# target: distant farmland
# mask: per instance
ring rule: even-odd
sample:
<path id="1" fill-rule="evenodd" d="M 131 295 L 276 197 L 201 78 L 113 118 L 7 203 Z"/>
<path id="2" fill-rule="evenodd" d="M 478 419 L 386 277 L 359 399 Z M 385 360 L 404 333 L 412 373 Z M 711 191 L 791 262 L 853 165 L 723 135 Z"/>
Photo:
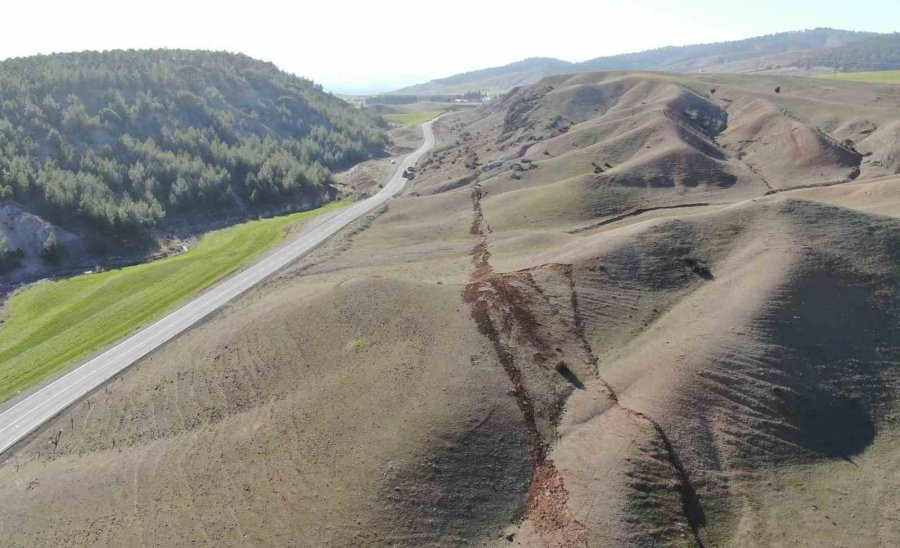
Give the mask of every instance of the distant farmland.
<path id="1" fill-rule="evenodd" d="M 894 70 L 892 71 L 858 72 L 844 73 L 839 73 L 835 75 L 827 74 L 816 76 L 816 78 L 827 79 L 836 79 L 876 83 L 900 84 L 900 70 Z"/>
<path id="2" fill-rule="evenodd" d="M 420 124 L 433 118 L 439 114 L 439 112 L 433 111 L 427 111 L 425 112 L 413 112 L 403 113 L 385 114 L 383 117 L 391 123 L 403 127 L 408 127 Z"/>

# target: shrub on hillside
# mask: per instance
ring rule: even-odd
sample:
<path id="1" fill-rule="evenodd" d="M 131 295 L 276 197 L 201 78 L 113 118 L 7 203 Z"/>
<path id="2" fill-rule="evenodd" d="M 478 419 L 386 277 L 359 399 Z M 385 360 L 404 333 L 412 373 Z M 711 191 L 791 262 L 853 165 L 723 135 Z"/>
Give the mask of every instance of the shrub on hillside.
<path id="1" fill-rule="evenodd" d="M 0 274 L 9 272 L 19 267 L 24 256 L 22 249 L 18 248 L 14 250 L 8 250 L 8 241 L 4 236 L 0 235 Z"/>
<path id="2" fill-rule="evenodd" d="M 47 262 L 55 265 L 60 263 L 64 258 L 66 254 L 66 250 L 63 244 L 58 239 L 55 233 L 51 232 L 45 240 L 41 247 L 40 254 L 41 258 Z"/>

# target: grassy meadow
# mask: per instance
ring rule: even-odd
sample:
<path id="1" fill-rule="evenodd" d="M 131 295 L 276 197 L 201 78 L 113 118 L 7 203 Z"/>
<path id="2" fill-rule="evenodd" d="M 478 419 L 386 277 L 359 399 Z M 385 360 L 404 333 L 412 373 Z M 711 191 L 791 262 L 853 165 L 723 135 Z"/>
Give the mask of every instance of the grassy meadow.
<path id="1" fill-rule="evenodd" d="M 900 70 L 892 71 L 858 72 L 830 74 L 825 74 L 817 76 L 817 78 L 826 79 L 833 79 L 848 80 L 875 83 L 879 83 L 900 84 Z"/>
<path id="2" fill-rule="evenodd" d="M 420 124 L 432 119 L 440 114 L 440 112 L 434 111 L 426 111 L 422 112 L 413 112 L 386 114 L 382 116 L 391 123 L 403 127 L 408 127 Z"/>
<path id="3" fill-rule="evenodd" d="M 147 263 L 99 273 L 86 274 L 57 281 L 43 281 L 14 293 L 6 304 L 6 317 L 0 329 L 0 402 L 5 401 L 27 387 L 35 385 L 75 362 L 85 358 L 158 318 L 177 305 L 247 264 L 298 230 L 307 220 L 350 204 L 337 202 L 313 210 L 277 217 L 251 221 L 207 233 L 187 253 Z"/>

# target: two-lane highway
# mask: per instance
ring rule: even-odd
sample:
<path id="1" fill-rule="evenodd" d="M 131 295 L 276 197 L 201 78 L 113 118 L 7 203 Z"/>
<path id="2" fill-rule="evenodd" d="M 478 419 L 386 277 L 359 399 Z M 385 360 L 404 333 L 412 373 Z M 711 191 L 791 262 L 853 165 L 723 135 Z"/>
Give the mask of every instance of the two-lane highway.
<path id="1" fill-rule="evenodd" d="M 24 398 L 0 415 L 0 454 L 6 450 L 91 391 L 137 361 L 257 284 L 310 251 L 350 223 L 377 208 L 401 190 L 405 184 L 403 173 L 433 147 L 435 141 L 431 122 L 423 123 L 424 143 L 402 161 L 390 181 L 375 195 L 337 212 L 318 222 L 313 222 L 288 244 L 275 250 L 241 272 L 223 281 L 164 317 L 117 344 L 103 353 Z"/>

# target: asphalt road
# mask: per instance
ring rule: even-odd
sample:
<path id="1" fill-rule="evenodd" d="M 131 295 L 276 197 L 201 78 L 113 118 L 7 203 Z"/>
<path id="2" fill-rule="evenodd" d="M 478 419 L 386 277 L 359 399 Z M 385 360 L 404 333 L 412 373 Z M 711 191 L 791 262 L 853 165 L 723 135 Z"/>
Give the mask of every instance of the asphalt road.
<path id="1" fill-rule="evenodd" d="M 325 218 L 314 220 L 290 243 L 275 250 L 246 269 L 214 286 L 191 301 L 70 372 L 25 397 L 0 415 L 0 454 L 5 451 L 46 422 L 129 366 L 189 328 L 230 301 L 310 251 L 351 222 L 379 207 L 402 189 L 407 181 L 401 176 L 407 167 L 413 166 L 435 143 L 431 121 L 423 124 L 424 143 L 402 161 L 390 181 L 375 195 L 346 208 L 341 209 Z"/>

